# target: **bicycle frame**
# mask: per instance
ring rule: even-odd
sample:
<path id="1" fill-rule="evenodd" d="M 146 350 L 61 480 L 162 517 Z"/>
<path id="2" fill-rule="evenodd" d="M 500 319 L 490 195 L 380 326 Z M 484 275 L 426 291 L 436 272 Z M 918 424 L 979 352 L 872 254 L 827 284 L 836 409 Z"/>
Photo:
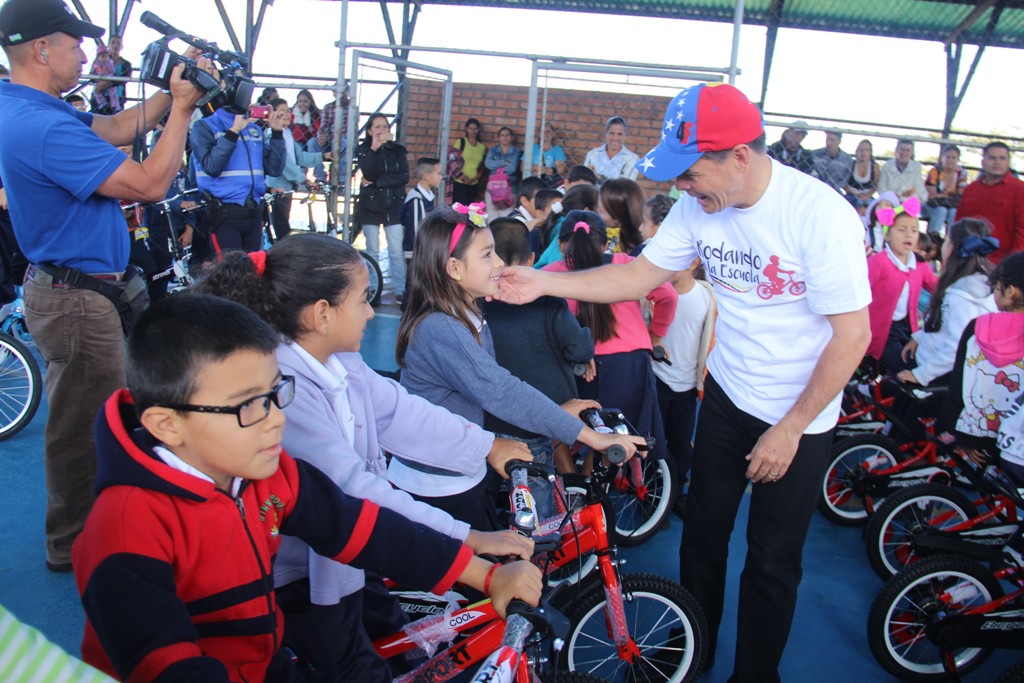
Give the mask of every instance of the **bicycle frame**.
<path id="1" fill-rule="evenodd" d="M 956 512 L 950 511 L 940 514 L 929 520 L 929 527 L 913 535 L 912 542 L 915 548 L 923 554 L 953 554 L 966 556 L 985 561 L 995 561 L 999 559 L 1007 538 L 1016 531 L 1021 521 L 1019 512 L 1024 509 L 1024 502 L 1013 484 L 990 481 L 952 448 L 942 444 L 945 455 L 983 495 L 972 501 L 976 507 L 986 510 L 971 518 L 944 528 L 938 528 L 950 520 Z M 933 436 L 928 443 L 934 451 L 940 448 Z"/>

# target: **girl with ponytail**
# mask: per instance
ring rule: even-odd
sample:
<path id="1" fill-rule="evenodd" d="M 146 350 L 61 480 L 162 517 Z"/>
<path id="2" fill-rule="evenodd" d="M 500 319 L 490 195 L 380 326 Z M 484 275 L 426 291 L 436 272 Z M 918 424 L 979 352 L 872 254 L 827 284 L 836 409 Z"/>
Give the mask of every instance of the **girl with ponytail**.
<path id="1" fill-rule="evenodd" d="M 618 407 L 639 432 L 653 436 L 657 442 L 650 456 L 662 458 L 666 455 L 664 431 L 657 399 L 654 374 L 651 368 L 651 353 L 674 319 L 678 296 L 669 282 L 665 282 L 645 297 L 652 303 L 652 320 L 649 328 L 645 323 L 639 301 L 631 300 L 613 304 L 598 304 L 568 300 L 569 305 L 583 326 L 589 327 L 595 343 L 596 377 L 590 382 L 579 382 L 580 398 L 592 398 L 605 406 Z M 606 254 L 607 241 L 606 224 L 596 212 L 575 210 L 568 213 L 561 225 L 558 237 L 564 259 L 549 265 L 543 269 L 561 272 L 589 269 L 608 263 L 626 263 L 634 258 L 624 253 Z"/>

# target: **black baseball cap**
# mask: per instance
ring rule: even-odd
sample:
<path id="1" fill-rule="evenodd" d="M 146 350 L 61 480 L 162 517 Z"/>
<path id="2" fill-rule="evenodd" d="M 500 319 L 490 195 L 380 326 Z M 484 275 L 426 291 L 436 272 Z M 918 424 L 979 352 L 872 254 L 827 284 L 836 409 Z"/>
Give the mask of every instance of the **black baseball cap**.
<path id="1" fill-rule="evenodd" d="M 78 37 L 99 38 L 104 34 L 105 29 L 77 18 L 67 4 L 60 0 L 7 0 L 0 10 L 0 44 L 10 46 L 24 43 L 57 32 L 62 32 Z"/>

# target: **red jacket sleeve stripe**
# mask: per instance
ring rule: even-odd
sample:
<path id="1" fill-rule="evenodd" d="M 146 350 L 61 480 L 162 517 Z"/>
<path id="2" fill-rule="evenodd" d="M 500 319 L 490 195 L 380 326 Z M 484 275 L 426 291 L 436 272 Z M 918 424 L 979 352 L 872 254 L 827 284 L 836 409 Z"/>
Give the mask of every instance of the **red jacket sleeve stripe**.
<path id="1" fill-rule="evenodd" d="M 470 562 L 473 556 L 471 549 L 467 546 L 463 544 L 458 553 L 451 567 L 438 583 L 431 590 L 434 594 L 443 595 L 455 582 L 463 572 Z"/>
<path id="2" fill-rule="evenodd" d="M 378 505 L 369 501 L 364 501 L 358 517 L 347 543 L 335 559 L 344 564 L 349 564 L 363 551 L 373 531 L 377 518 L 379 509 Z"/>

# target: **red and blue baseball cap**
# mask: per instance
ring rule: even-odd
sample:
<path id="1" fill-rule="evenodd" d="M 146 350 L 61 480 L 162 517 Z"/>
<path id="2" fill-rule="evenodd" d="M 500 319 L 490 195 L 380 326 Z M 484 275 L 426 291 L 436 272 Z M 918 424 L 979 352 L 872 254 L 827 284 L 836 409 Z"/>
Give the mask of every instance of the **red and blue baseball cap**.
<path id="1" fill-rule="evenodd" d="M 656 181 L 671 180 L 682 174 L 706 152 L 728 150 L 738 145 L 751 142 L 764 132 L 762 113 L 741 91 L 731 85 L 702 83 L 682 90 L 667 107 L 661 134 L 661 142 L 638 162 L 637 167 L 647 178 Z"/>

